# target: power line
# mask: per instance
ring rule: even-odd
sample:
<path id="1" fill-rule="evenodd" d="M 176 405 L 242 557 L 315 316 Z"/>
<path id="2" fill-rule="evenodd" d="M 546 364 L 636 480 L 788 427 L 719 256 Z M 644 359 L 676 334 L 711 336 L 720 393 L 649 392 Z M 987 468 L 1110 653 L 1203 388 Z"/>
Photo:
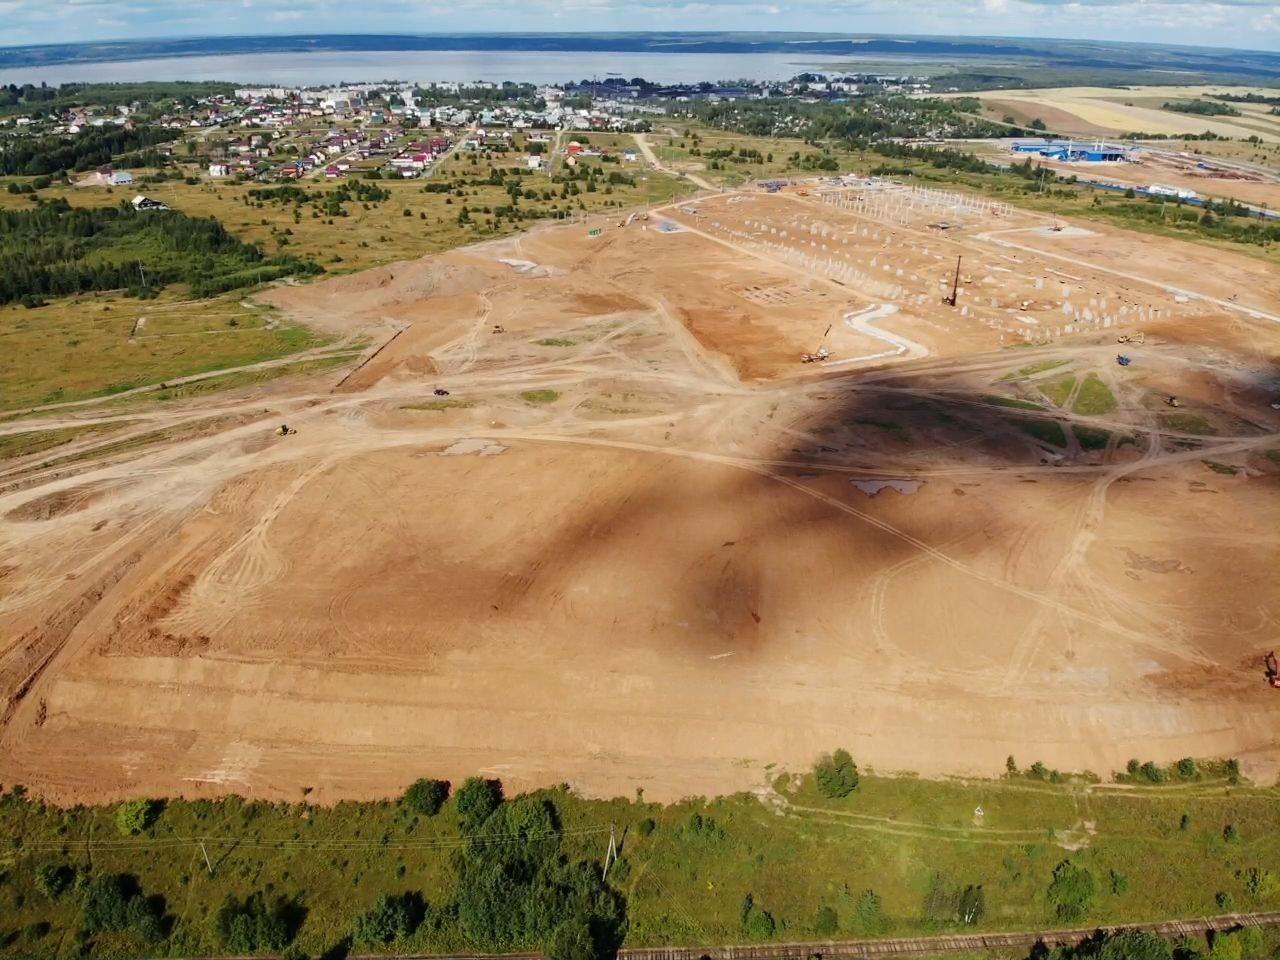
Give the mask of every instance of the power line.
<path id="1" fill-rule="evenodd" d="M 561 831 L 546 831 L 539 833 L 513 833 L 490 836 L 391 841 L 354 839 L 280 839 L 201 836 L 153 838 L 124 838 L 108 840 L 78 839 L 19 839 L 19 845 L 13 852 L 18 855 L 23 849 L 78 848 L 105 850 L 136 850 L 193 846 L 212 844 L 275 849 L 307 849 L 311 848 L 346 849 L 376 848 L 383 849 L 444 849 L 468 846 L 491 846 L 558 838 L 594 835 L 609 832 L 612 827 L 606 825 Z"/>

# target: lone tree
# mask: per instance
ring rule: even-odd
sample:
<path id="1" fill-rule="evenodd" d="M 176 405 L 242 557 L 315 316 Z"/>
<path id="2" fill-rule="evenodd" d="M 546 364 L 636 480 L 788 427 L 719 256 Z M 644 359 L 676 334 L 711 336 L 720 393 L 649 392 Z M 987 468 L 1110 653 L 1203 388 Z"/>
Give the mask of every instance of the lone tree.
<path id="1" fill-rule="evenodd" d="M 437 814 L 448 797 L 450 784 L 446 781 L 426 778 L 415 781 L 406 791 L 403 798 L 406 806 L 416 813 L 427 816 L 433 816 Z"/>
<path id="2" fill-rule="evenodd" d="M 1092 872 L 1065 859 L 1055 867 L 1047 893 L 1048 900 L 1055 910 L 1057 917 L 1064 921 L 1074 921 L 1082 917 L 1089 906 L 1095 894 L 1096 885 Z"/>
<path id="3" fill-rule="evenodd" d="M 816 764 L 814 770 L 816 784 L 819 791 L 823 796 L 834 799 L 846 797 L 856 789 L 859 783 L 859 774 L 850 754 L 845 749 L 837 749 L 834 753 L 821 757 Z"/>
<path id="4" fill-rule="evenodd" d="M 158 806 L 154 801 L 147 799 L 136 799 L 121 803 L 116 812 L 116 822 L 118 830 L 122 836 L 133 836 L 143 833 L 151 825 L 158 813 Z"/>
<path id="5" fill-rule="evenodd" d="M 474 833 L 501 804 L 503 799 L 501 785 L 498 780 L 490 780 L 479 777 L 471 777 L 466 780 L 455 794 L 455 803 L 461 827 L 464 833 Z"/>

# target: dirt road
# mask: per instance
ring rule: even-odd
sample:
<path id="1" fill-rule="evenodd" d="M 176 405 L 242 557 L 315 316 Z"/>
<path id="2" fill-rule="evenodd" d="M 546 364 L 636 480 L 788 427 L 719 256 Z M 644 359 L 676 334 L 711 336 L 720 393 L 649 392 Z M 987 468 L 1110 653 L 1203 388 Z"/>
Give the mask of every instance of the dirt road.
<path id="1" fill-rule="evenodd" d="M 940 239 L 795 198 L 721 194 L 645 221 L 545 225 L 513 239 L 268 294 L 280 309 L 374 341 L 360 369 L 163 405 L 63 407 L 2 427 L 7 433 L 102 423 L 119 432 L 78 438 L 66 459 L 11 459 L 0 478 L 0 679 L 7 694 L 0 776 L 61 800 L 230 793 L 315 802 L 392 795 L 417 776 L 499 775 L 511 789 L 568 781 L 585 793 L 664 799 L 745 789 L 841 744 L 877 770 L 991 776 L 1011 753 L 1064 769 L 1118 770 L 1129 757 L 1238 756 L 1255 777 L 1277 770 L 1280 701 L 1261 679 L 1259 656 L 1273 644 L 1280 599 L 1275 579 L 1280 423 L 1265 386 L 1280 327 L 1217 302 L 1214 285 L 1257 264 L 1224 260 L 1183 305 L 1159 287 L 1110 274 L 1126 238 L 1086 269 L 977 239 L 991 224 Z M 1090 310 L 1158 311 L 1130 370 L 1114 366 L 1114 329 L 1090 324 L 1031 343 L 1015 334 L 1060 325 L 1064 300 Z M 942 304 L 958 248 L 965 252 L 967 314 Z M 829 326 L 839 366 L 819 371 L 797 361 Z M 1091 374 L 1110 394 L 1111 405 L 1079 407 Z"/>
<path id="2" fill-rule="evenodd" d="M 642 133 L 637 133 L 633 136 L 646 161 L 656 170 L 685 178 L 700 188 L 710 191 L 715 191 L 720 189 L 701 176 L 695 173 L 676 170 L 667 166 L 662 163 L 649 142 L 646 135 Z"/>

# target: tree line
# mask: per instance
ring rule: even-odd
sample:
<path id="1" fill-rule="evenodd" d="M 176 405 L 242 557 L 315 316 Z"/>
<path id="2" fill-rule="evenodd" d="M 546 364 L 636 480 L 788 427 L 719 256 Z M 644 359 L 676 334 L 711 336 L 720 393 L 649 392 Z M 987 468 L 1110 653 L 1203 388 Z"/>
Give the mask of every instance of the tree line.
<path id="1" fill-rule="evenodd" d="M 0 175 L 40 176 L 68 171 L 86 171 L 112 162 L 116 158 L 174 140 L 175 132 L 162 127 L 148 126 L 129 127 L 103 126 L 72 135 L 56 135 L 28 138 L 12 138 L 0 153 Z M 120 161 L 122 165 L 140 165 L 125 158 Z"/>
<path id="2" fill-rule="evenodd" d="M 315 263 L 291 257 L 267 258 L 257 246 L 239 241 L 215 219 L 190 217 L 178 211 L 137 211 L 125 202 L 117 206 L 73 208 L 61 197 L 31 209 L 0 211 L 0 304 L 19 302 L 36 307 L 44 297 L 123 289 L 134 295 L 151 296 L 170 283 L 187 283 L 197 298 L 292 274 L 311 274 L 321 270 Z"/>

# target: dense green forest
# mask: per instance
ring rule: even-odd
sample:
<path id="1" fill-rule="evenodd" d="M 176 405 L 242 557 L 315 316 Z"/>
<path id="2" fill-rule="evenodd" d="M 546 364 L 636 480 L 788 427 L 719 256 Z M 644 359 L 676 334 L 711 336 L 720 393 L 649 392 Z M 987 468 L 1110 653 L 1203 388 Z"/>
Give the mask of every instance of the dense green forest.
<path id="1" fill-rule="evenodd" d="M 116 158 L 176 139 L 176 132 L 162 127 L 142 126 L 131 129 L 115 126 L 88 130 L 75 135 L 22 138 L 13 138 L 0 153 L 0 175 L 40 176 L 65 171 L 85 171 L 111 162 Z M 117 165 L 130 166 L 128 158 L 124 156 Z"/>
<path id="2" fill-rule="evenodd" d="M 266 258 L 258 247 L 239 241 L 212 218 L 193 218 L 177 211 L 135 211 L 128 203 L 110 207 L 74 208 L 61 198 L 27 210 L 0 211 L 0 304 L 18 302 L 34 306 L 44 297 L 123 288 L 136 295 L 151 296 L 170 283 L 188 283 L 195 296 L 206 296 L 287 275 L 316 273 L 321 269 L 311 262 L 291 257 Z"/>

